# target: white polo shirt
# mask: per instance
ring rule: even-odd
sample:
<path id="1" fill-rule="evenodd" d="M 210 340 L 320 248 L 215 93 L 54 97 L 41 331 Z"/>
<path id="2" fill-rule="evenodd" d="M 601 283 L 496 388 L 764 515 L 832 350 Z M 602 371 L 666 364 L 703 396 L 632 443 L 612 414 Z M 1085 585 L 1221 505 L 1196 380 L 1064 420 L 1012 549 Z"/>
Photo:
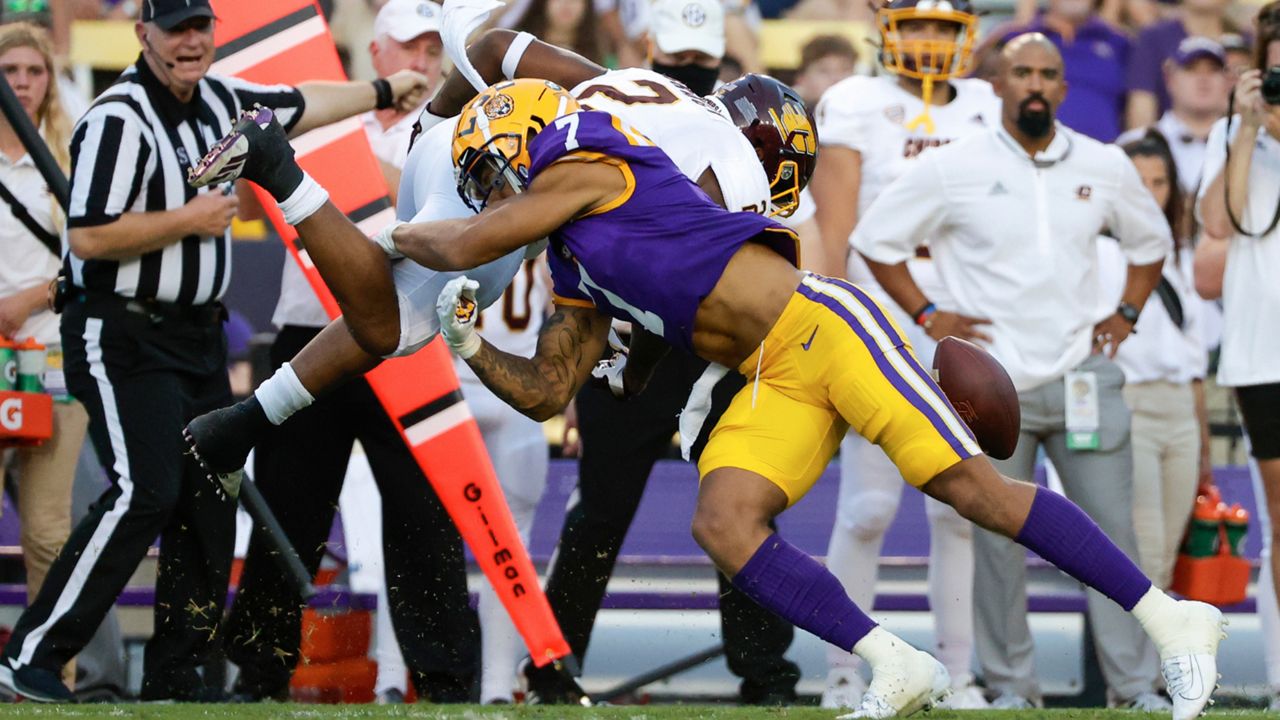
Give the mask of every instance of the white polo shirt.
<path id="1" fill-rule="evenodd" d="M 45 285 L 58 274 L 62 264 L 13 214 L 8 203 L 0 201 L 0 297 L 5 297 L 37 285 Z M 56 203 L 30 157 L 25 155 L 15 163 L 0 153 L 0 180 L 24 206 L 35 221 L 50 232 L 55 232 L 53 216 Z M 33 337 L 43 345 L 60 344 L 59 320 L 58 316 L 44 308 L 29 317 L 17 333 L 18 340 Z"/>
<path id="2" fill-rule="evenodd" d="M 1096 237 L 1105 226 L 1117 237 L 1130 264 L 1142 265 L 1160 261 L 1172 248 L 1171 234 L 1163 215 L 1123 151 L 1074 132 L 1059 123 L 1051 145 L 1032 160 L 1001 126 L 928 152 L 877 197 L 855 230 L 852 246 L 874 261 L 893 265 L 910 259 L 918 242 L 928 237 L 936 267 L 951 295 L 941 309 L 989 319 L 990 351 L 1005 366 L 1019 392 L 1056 380 L 1081 363 L 1091 351 L 1091 328 L 1102 317 L 1097 309 L 1098 285 Z"/>
<path id="3" fill-rule="evenodd" d="M 277 327 L 288 325 L 308 327 L 325 327 L 330 319 L 302 271 L 291 258 L 286 257 L 282 273 L 280 296 L 272 320 Z M 384 130 L 374 111 L 366 113 L 360 118 L 375 156 L 380 160 L 401 169 L 407 158 L 413 126 L 421 112 L 420 108 L 405 115 L 393 125 Z"/>
<path id="4" fill-rule="evenodd" d="M 1235 235 L 1230 242 L 1223 281 L 1223 303 L 1224 323 L 1218 377 L 1220 385 L 1232 387 L 1280 383 L 1280 282 L 1276 279 L 1280 269 L 1280 227 L 1261 238 Z M 1242 218 L 1237 218 L 1245 229 L 1256 232 L 1264 231 L 1270 223 L 1280 202 L 1280 143 L 1262 130 L 1258 136 L 1250 168 L 1248 201 Z M 1226 119 L 1215 124 L 1208 141 L 1200 198 L 1225 165 Z M 1232 120 L 1232 137 L 1239 128 L 1239 116 Z"/>

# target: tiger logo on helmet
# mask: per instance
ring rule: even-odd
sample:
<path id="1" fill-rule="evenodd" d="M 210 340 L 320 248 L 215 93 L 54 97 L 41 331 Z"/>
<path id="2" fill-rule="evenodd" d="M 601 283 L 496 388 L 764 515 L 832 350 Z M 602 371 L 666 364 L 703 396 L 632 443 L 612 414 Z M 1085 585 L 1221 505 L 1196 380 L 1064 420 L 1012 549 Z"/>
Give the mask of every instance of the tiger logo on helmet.
<path id="1" fill-rule="evenodd" d="M 801 193 L 811 177 L 816 163 L 818 140 L 815 122 L 798 93 L 792 88 L 769 76 L 758 74 L 748 74 L 719 88 L 712 96 L 721 103 L 732 120 L 755 148 L 770 182 L 770 201 L 769 216 L 790 217 L 798 207 Z"/>
<path id="2" fill-rule="evenodd" d="M 477 213 L 483 210 L 493 192 L 507 186 L 521 193 L 528 185 L 531 162 L 528 146 L 533 137 L 556 118 L 580 111 L 579 103 L 566 91 L 552 82 L 538 79 L 518 79 L 498 83 L 482 91 L 463 108 L 454 133 L 452 153 L 459 194 L 469 207 Z"/>
<path id="3" fill-rule="evenodd" d="M 977 17 L 969 0 L 891 0 L 877 11 L 877 23 L 881 38 L 881 62 L 889 72 L 920 80 L 927 79 L 937 81 L 966 75 L 972 67 L 972 53 L 977 34 Z M 903 24 L 929 20 L 955 24 L 956 33 L 951 39 L 931 39 L 909 38 L 903 36 Z"/>

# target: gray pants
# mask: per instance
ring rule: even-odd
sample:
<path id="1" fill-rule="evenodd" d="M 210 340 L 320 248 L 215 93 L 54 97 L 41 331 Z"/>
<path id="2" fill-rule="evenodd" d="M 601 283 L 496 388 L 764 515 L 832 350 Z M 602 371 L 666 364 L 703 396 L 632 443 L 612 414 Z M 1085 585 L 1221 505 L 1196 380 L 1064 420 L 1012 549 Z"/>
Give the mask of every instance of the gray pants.
<path id="1" fill-rule="evenodd" d="M 1062 379 L 1020 394 L 1021 433 L 1017 450 L 1009 460 L 993 462 L 1002 475 L 1032 482 L 1038 447 L 1042 446 L 1059 473 L 1067 496 L 1089 515 L 1125 554 L 1137 558 L 1137 546 L 1133 527 L 1132 498 L 1133 467 L 1130 440 L 1130 416 L 1121 392 L 1124 381 L 1122 370 L 1101 355 L 1091 355 L 1079 368 L 1097 373 L 1100 408 L 1100 448 L 1095 451 L 1070 451 L 1066 446 L 1064 387 Z M 1033 643 L 1027 617 L 1025 549 L 1008 538 L 975 528 L 975 597 L 975 641 L 978 658 L 988 688 L 1038 701 L 1041 695 L 1034 668 Z M 1136 619 L 1107 597 L 1090 589 L 1087 594 L 1089 617 L 1104 676 L 1113 697 L 1123 702 L 1154 688 L 1158 674 L 1158 660 L 1153 646 Z"/>

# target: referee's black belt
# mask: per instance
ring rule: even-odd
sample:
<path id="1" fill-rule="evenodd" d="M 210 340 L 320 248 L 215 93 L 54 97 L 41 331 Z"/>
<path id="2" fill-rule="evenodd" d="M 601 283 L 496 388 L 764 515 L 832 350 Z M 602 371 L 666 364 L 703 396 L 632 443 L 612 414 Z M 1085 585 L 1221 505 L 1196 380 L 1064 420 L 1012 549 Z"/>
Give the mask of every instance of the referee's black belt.
<path id="1" fill-rule="evenodd" d="M 110 303 L 122 307 L 125 311 L 147 317 L 151 322 L 156 323 L 167 320 L 176 321 L 202 326 L 209 326 L 224 322 L 227 318 L 226 307 L 219 302 L 194 305 L 167 302 L 151 299 L 123 297 L 115 294 L 80 290 L 79 294 L 84 301 Z"/>

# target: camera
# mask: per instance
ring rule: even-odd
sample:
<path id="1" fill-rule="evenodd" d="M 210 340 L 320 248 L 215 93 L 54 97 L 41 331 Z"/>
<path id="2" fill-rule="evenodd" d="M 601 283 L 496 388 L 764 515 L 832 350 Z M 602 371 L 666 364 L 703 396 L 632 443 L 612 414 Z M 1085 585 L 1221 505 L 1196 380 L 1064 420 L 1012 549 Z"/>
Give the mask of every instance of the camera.
<path id="1" fill-rule="evenodd" d="M 1261 94 L 1264 102 L 1270 105 L 1280 105 L 1280 65 L 1268 67 L 1263 76 L 1261 88 Z"/>

